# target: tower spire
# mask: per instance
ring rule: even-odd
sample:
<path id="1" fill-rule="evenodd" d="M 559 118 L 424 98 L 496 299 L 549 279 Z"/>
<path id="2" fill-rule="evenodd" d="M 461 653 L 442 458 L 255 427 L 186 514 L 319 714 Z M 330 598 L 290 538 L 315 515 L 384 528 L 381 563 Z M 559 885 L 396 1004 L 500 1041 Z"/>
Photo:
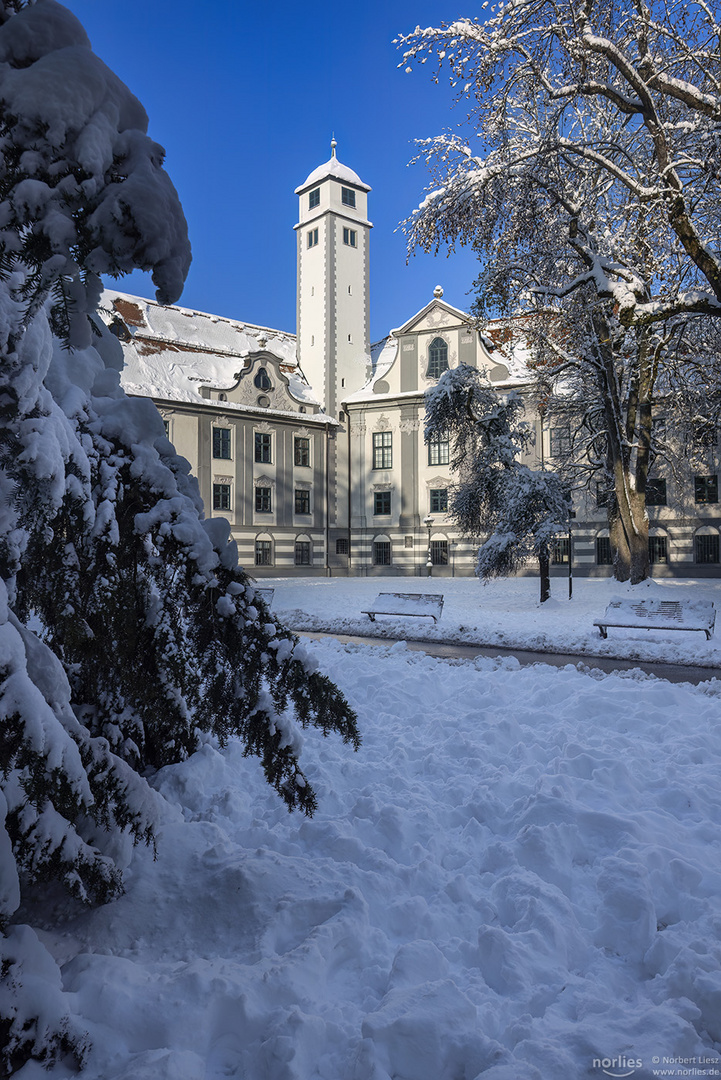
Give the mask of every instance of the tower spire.
<path id="1" fill-rule="evenodd" d="M 337 141 L 336 141 L 333 132 L 331 143 L 331 157 L 336 159 L 336 153 Z"/>

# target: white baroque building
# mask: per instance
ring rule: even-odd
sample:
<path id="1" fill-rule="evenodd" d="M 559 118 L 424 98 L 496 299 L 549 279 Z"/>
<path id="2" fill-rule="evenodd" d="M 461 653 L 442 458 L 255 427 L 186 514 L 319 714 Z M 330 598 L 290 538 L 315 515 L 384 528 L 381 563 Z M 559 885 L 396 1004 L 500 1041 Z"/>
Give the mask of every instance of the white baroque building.
<path id="1" fill-rule="evenodd" d="M 483 369 L 500 392 L 527 382 L 522 355 L 508 347 L 503 325 L 490 323 L 482 335 L 473 328 L 466 314 L 446 303 L 438 286 L 429 302 L 376 345 L 370 343 L 370 253 L 369 186 L 337 159 L 334 140 L 330 158 L 297 187 L 297 335 L 106 290 L 99 315 L 122 345 L 125 363 L 122 381 L 127 393 L 153 398 L 164 420 L 168 436 L 197 476 L 207 515 L 227 517 L 243 563 L 256 577 L 282 575 L 469 575 L 480 540 L 459 537 L 448 518 L 449 448 L 444 441 L 426 446 L 423 437 L 423 394 L 447 368 L 464 363 Z M 718 447 L 716 436 L 694 448 L 682 476 L 655 477 L 649 511 L 653 574 L 717 575 L 719 571 Z M 575 574 L 609 574 L 610 553 L 604 508 L 589 493 L 578 502 L 573 538 L 559 538 L 554 551 L 555 572 L 567 573 L 570 551 Z M 537 416 L 535 459 L 550 463 L 566 432 L 545 429 Z"/>

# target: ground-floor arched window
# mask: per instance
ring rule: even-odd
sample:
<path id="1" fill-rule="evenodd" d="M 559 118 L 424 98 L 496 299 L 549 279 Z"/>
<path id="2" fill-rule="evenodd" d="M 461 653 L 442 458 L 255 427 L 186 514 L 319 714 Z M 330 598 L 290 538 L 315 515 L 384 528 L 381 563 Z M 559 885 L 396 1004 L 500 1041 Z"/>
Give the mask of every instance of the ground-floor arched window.
<path id="1" fill-rule="evenodd" d="M 269 534 L 259 534 L 255 540 L 255 566 L 270 566 L 274 565 L 274 545 L 272 536 Z"/>
<path id="2" fill-rule="evenodd" d="M 372 557 L 373 565 L 391 565 L 391 541 L 386 535 L 380 535 L 375 537 L 372 543 Z"/>
<path id="3" fill-rule="evenodd" d="M 312 543 L 310 539 L 307 535 L 301 534 L 296 537 L 295 544 L 295 565 L 302 566 L 309 566 L 312 562 Z"/>
<path id="4" fill-rule="evenodd" d="M 711 526 L 703 526 L 696 530 L 694 537 L 694 559 L 697 564 L 706 565 L 719 564 L 719 530 Z"/>

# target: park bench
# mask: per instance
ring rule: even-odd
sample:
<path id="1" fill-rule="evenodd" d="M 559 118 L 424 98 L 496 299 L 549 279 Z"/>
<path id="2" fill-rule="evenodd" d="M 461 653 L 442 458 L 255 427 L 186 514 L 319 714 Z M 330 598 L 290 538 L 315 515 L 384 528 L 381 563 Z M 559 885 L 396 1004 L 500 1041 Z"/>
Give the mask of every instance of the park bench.
<path id="1" fill-rule="evenodd" d="M 603 618 L 595 621 L 594 625 L 599 627 L 602 638 L 607 638 L 608 627 L 621 627 L 625 628 L 696 631 L 703 631 L 709 640 L 715 625 L 715 608 L 711 601 L 671 600 L 642 600 L 614 599 L 609 602 Z"/>
<path id="2" fill-rule="evenodd" d="M 362 612 L 368 615 L 373 622 L 377 615 L 390 615 L 418 617 L 430 617 L 436 622 L 441 615 L 444 601 L 443 594 L 407 593 L 380 593 L 370 607 Z"/>
<path id="3" fill-rule="evenodd" d="M 255 596 L 263 600 L 270 611 L 272 605 L 274 596 L 274 588 L 254 588 Z"/>

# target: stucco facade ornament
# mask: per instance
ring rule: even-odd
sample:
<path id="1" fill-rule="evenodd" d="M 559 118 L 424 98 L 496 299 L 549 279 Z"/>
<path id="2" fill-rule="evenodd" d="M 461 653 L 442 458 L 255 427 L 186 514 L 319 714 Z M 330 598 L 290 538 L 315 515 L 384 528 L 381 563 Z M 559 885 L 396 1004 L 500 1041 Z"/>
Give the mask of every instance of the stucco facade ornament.
<path id="1" fill-rule="evenodd" d="M 271 434 L 275 429 L 273 425 L 266 421 L 262 421 L 254 425 L 256 431 L 262 434 Z"/>
<path id="2" fill-rule="evenodd" d="M 233 481 L 233 477 L 228 475 L 222 475 L 214 474 L 213 479 L 214 483 L 231 484 Z"/>
<path id="3" fill-rule="evenodd" d="M 420 426 L 420 421 L 419 417 L 414 419 L 404 419 L 399 422 L 399 431 L 404 434 L 409 434 L 417 431 Z"/>
<path id="4" fill-rule="evenodd" d="M 253 478 L 253 483 L 254 487 L 264 487 L 275 488 L 276 484 L 276 479 L 263 475 Z"/>
<path id="5" fill-rule="evenodd" d="M 376 430 L 387 430 L 391 428 L 391 423 L 387 416 L 381 415 L 376 424 Z"/>

